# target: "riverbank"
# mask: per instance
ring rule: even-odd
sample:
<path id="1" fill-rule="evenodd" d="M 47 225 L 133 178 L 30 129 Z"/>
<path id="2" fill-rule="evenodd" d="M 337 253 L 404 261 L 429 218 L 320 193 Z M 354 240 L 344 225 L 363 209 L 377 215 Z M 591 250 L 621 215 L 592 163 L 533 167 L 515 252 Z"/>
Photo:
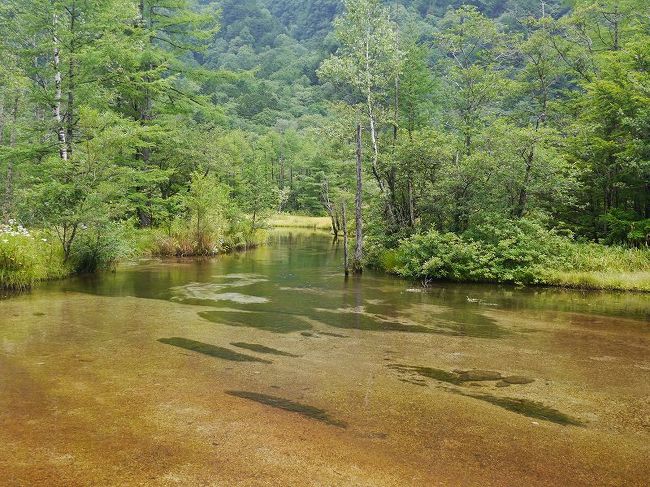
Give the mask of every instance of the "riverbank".
<path id="1" fill-rule="evenodd" d="M 66 278 L 72 275 L 113 269 L 119 262 L 145 257 L 205 257 L 254 248 L 265 243 L 268 237 L 267 229 L 257 229 L 251 233 L 244 228 L 232 228 L 220 235 L 206 233 L 197 238 L 189 229 L 176 229 L 172 231 L 158 228 L 136 229 L 126 225 L 114 225 L 99 232 L 86 229 L 80 233 L 66 257 L 58 235 L 44 230 L 29 230 L 17 224 L 3 226 L 0 232 L 0 291 L 24 291 L 43 281 Z"/>
<path id="2" fill-rule="evenodd" d="M 498 236 L 482 234 L 482 239 L 472 239 L 432 231 L 405 239 L 396 248 L 386 248 L 380 240 L 369 238 L 367 242 L 367 261 L 369 265 L 385 272 L 421 282 L 440 280 L 467 282 L 493 282 L 520 285 L 538 285 L 581 289 L 650 292 L 650 251 L 576 242 L 533 227 L 534 232 L 507 232 Z M 42 231 L 30 232 L 21 226 L 5 227 L 0 239 L 0 290 L 26 290 L 39 281 L 64 278 L 79 272 L 89 272 L 113 267 L 120 261 L 146 256 L 157 257 L 179 257 L 210 256 L 248 249 L 264 244 L 269 235 L 267 229 L 257 229 L 254 235 L 234 229 L 220 238 L 207 238 L 198 243 L 188 230 L 138 229 L 122 227 L 106 234 L 100 240 L 86 239 L 67 262 L 56 235 Z M 267 228 L 291 228 L 327 231 L 331 229 L 329 218 L 281 214 L 276 214 L 267 221 Z"/>
<path id="3" fill-rule="evenodd" d="M 99 234 L 87 229 L 79 238 L 70 255 L 65 258 L 58 236 L 52 232 L 40 230 L 29 230 L 14 222 L 0 227 L 0 291 L 23 291 L 42 281 L 65 278 L 75 274 L 110 269 L 120 262 L 141 257 L 207 257 L 255 248 L 267 242 L 269 229 L 280 228 L 312 229 L 326 231 L 331 229 L 329 218 L 281 214 L 276 214 L 266 221 L 263 228 L 257 228 L 252 233 L 243 220 L 220 233 L 204 233 L 198 238 L 193 230 L 186 227 L 136 229 L 126 225 L 114 225 Z"/>
<path id="4" fill-rule="evenodd" d="M 650 292 L 650 250 L 576 242 L 569 238 L 552 232 L 533 222 L 522 221 L 510 226 L 483 226 L 461 235 L 431 231 L 401 240 L 392 248 L 387 248 L 381 239 L 368 238 L 368 261 L 374 267 L 395 275 L 425 283 L 435 280 L 466 282 L 485 282 L 540 286 L 550 286 L 582 289 Z"/>

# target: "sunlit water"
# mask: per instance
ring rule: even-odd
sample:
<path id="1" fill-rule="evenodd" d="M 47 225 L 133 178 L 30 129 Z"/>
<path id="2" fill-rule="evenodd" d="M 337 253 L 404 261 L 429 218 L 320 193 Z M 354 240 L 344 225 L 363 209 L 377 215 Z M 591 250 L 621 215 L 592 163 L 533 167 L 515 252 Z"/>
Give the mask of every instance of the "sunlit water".
<path id="1" fill-rule="evenodd" d="M 647 459 L 650 452 L 650 298 L 643 294 L 586 292 L 441 283 L 425 289 L 406 281 L 368 272 L 360 278 L 342 278 L 342 252 L 327 235 L 285 231 L 274 235 L 268 247 L 208 260 L 150 260 L 123 266 L 116 272 L 45 284 L 31 293 L 0 301 L 0 485 L 523 485 L 642 485 L 650 476 Z"/>

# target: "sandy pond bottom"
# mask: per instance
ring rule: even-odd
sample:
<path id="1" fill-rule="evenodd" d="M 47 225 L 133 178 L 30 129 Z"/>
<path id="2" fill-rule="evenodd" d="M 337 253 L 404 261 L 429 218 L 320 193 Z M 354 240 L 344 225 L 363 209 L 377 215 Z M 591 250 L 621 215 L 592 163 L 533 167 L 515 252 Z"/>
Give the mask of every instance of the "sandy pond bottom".
<path id="1" fill-rule="evenodd" d="M 32 293 L 0 302 L 0 485 L 368 485 L 647 485 L 650 469 L 650 346 L 646 296 L 572 293 L 546 290 L 524 291 L 486 286 L 441 286 L 419 293 L 405 282 L 367 273 L 360 281 L 344 283 L 337 272 L 339 255 L 323 237 L 280 238 L 265 249 L 203 263 L 148 262 L 95 279 L 54 283 Z"/>

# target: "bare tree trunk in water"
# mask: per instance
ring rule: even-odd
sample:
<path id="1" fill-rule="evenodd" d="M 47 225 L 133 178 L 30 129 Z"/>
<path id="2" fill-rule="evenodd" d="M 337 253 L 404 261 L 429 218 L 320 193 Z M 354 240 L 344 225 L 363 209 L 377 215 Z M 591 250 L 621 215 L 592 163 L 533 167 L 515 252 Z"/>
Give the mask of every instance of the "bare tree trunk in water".
<path id="1" fill-rule="evenodd" d="M 363 247 L 363 234 L 362 211 L 362 156 L 361 133 L 361 124 L 357 122 L 356 133 L 356 176 L 357 180 L 355 200 L 355 215 L 356 237 L 354 257 L 352 267 L 352 271 L 356 273 L 362 273 Z"/>
<path id="2" fill-rule="evenodd" d="M 343 236 L 344 263 L 344 271 L 346 278 L 349 274 L 349 267 L 348 244 L 347 218 L 346 209 L 346 205 L 344 201 L 342 204 L 342 214 Z"/>
<path id="3" fill-rule="evenodd" d="M 329 185 L 327 180 L 325 180 L 322 185 L 322 189 L 321 193 L 323 205 L 330 216 L 332 229 L 335 241 L 338 237 L 339 229 L 338 220 L 335 209 L 331 201 L 329 194 Z"/>
<path id="4" fill-rule="evenodd" d="M 53 18 L 54 35 L 53 38 L 54 43 L 53 58 L 55 74 L 54 73 L 55 95 L 54 107 L 53 109 L 56 126 L 57 136 L 59 144 L 59 152 L 61 159 L 68 160 L 68 156 L 66 140 L 66 135 L 61 111 L 62 93 L 62 78 L 60 68 L 60 51 L 58 33 L 58 18 L 56 13 Z"/>

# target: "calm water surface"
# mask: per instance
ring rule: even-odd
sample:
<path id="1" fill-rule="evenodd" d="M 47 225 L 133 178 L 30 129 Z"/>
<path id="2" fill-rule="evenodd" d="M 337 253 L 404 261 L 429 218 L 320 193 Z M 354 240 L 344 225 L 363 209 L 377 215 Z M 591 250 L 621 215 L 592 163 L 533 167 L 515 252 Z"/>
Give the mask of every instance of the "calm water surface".
<path id="1" fill-rule="evenodd" d="M 650 297 L 641 294 L 591 292 L 440 283 L 424 290 L 409 282 L 369 272 L 358 278 L 342 278 L 341 252 L 326 235 L 303 232 L 279 232 L 263 249 L 206 260 L 147 260 L 121 267 L 117 272 L 45 284 L 29 294 L 0 301 L 0 485 L 522 485 L 643 485 L 649 477 L 650 429 Z"/>

